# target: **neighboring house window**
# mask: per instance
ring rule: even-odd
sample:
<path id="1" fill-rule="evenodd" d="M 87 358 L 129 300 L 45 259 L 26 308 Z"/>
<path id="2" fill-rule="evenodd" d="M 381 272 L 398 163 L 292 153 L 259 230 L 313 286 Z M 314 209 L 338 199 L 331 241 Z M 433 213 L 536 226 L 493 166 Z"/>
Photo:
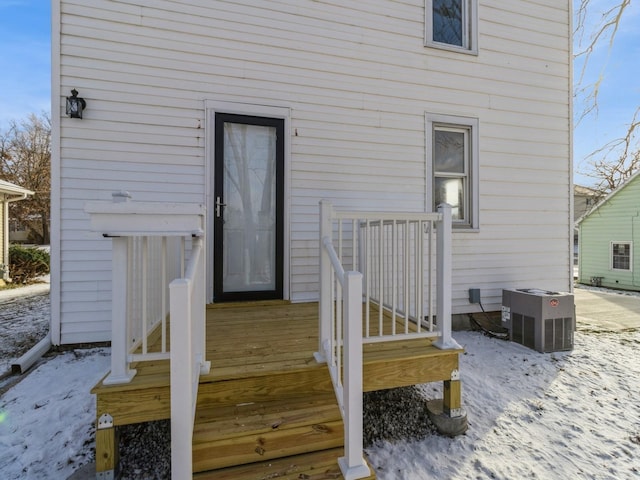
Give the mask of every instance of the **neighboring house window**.
<path id="1" fill-rule="evenodd" d="M 432 114 L 426 114 L 427 184 L 431 187 L 427 189 L 427 204 L 434 212 L 440 203 L 447 203 L 452 206 L 452 219 L 455 227 L 479 228 L 478 217 L 479 208 L 478 201 L 478 119 L 474 118 Z"/>
<path id="2" fill-rule="evenodd" d="M 632 246 L 631 242 L 611 242 L 611 263 L 612 269 L 617 270 L 623 270 L 630 271 L 632 263 Z"/>
<path id="3" fill-rule="evenodd" d="M 454 50 L 468 53 L 477 54 L 477 0 L 426 0 L 425 9 L 426 13 L 425 28 L 425 42 L 427 46 Z"/>

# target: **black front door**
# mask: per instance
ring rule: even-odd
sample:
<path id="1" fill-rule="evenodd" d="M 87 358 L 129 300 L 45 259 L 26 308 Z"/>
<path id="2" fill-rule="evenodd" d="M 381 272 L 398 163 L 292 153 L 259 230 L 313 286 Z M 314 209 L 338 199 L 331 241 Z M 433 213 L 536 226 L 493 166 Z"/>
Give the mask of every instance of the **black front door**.
<path id="1" fill-rule="evenodd" d="M 283 236 L 284 166 L 284 119 L 217 113 L 215 117 L 214 247 L 214 301 L 278 299 L 283 297 Z"/>

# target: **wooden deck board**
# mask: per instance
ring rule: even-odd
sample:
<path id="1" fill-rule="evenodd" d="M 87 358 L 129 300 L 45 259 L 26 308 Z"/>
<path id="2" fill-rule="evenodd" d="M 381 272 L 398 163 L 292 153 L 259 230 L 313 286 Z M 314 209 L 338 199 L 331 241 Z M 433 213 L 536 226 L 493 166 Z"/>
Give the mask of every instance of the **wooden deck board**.
<path id="1" fill-rule="evenodd" d="M 279 376 L 270 388 L 276 391 L 287 391 L 286 381 L 294 375 L 301 375 L 304 391 L 326 392 L 326 382 L 320 380 L 318 369 L 325 369 L 312 356 L 317 349 L 318 303 L 293 304 L 280 301 L 214 305 L 207 308 L 207 357 L 212 366 L 210 374 L 201 377 L 201 390 L 208 401 L 233 402 L 232 395 L 222 391 L 222 385 L 206 387 L 205 384 L 239 381 L 237 390 L 250 398 L 260 396 L 265 387 L 254 381 L 256 377 Z M 446 357 L 454 358 L 457 367 L 457 352 L 434 349 L 429 338 L 364 344 L 364 371 L 367 390 L 400 386 L 411 380 L 438 381 L 454 363 Z M 169 360 L 134 363 L 137 373 L 129 384 L 109 386 L 98 383 L 91 392 L 98 394 L 98 415 L 106 412 L 112 415 L 117 425 L 153 419 L 169 418 Z M 376 322 L 371 322 L 373 335 L 377 332 Z M 368 374 L 378 378 L 373 382 L 367 380 Z M 385 312 L 385 322 L 391 321 L 391 316 Z M 434 357 L 432 361 L 426 361 L 427 357 Z M 374 310 L 372 317 L 378 317 Z M 433 361 L 442 356 L 442 360 Z M 439 363 L 442 367 L 433 367 Z"/>

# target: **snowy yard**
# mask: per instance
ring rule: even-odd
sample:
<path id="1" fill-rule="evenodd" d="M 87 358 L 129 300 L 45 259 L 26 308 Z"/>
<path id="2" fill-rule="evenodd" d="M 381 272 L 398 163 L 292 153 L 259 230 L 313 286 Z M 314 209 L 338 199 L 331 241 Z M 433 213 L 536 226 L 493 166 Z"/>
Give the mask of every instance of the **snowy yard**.
<path id="1" fill-rule="evenodd" d="M 17 291 L 12 289 L 6 290 L 0 290 L 0 375 L 8 368 L 13 357 L 22 355 L 47 334 L 49 327 L 49 313 L 50 307 L 48 282 L 21 288 Z"/>
<path id="2" fill-rule="evenodd" d="M 464 405 L 468 413 L 469 429 L 465 435 L 454 439 L 432 436 L 418 441 L 384 442 L 367 451 L 382 480 L 401 479 L 520 479 L 524 478 L 555 479 L 576 479 L 583 478 L 620 480 L 640 477 L 640 332 L 600 333 L 579 331 L 576 335 L 576 343 L 573 352 L 541 354 L 512 343 L 489 338 L 475 332 L 462 332 L 454 335 L 467 351 L 461 359 Z M 435 397 L 435 389 L 431 385 L 422 387 L 427 397 Z"/>
<path id="3" fill-rule="evenodd" d="M 615 332 L 578 330 L 574 351 L 544 354 L 474 332 L 459 332 L 454 337 L 467 349 L 461 360 L 464 406 L 468 413 L 469 429 L 465 435 L 452 439 L 430 434 L 423 439 L 379 442 L 366 451 L 381 480 L 462 479 L 578 478 L 622 480 L 640 477 L 640 331 Z M 108 348 L 93 348 L 50 356 L 0 397 L 0 469 L 3 479 L 64 479 L 90 459 L 93 439 L 94 399 L 87 391 L 109 368 Z M 24 325 L 48 321 L 48 302 L 30 295 L 19 298 L 0 297 L 0 362 L 7 366 L 11 350 L 22 350 L 25 346 L 13 338 L 25 334 Z M 440 385 L 421 386 L 426 398 L 440 396 Z"/>

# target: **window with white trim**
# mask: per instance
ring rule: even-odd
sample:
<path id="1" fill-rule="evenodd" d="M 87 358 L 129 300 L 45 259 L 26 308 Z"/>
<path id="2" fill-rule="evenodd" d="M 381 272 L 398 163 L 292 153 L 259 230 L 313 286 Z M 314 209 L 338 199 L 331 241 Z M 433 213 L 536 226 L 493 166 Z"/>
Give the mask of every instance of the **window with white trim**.
<path id="1" fill-rule="evenodd" d="M 478 229 L 479 225 L 478 166 L 478 119 L 474 118 L 433 114 L 426 113 L 427 186 L 427 206 L 434 212 L 440 203 L 447 203 L 452 206 L 452 219 L 454 227 Z"/>
<path id="2" fill-rule="evenodd" d="M 477 8 L 477 0 L 426 0 L 425 5 L 426 18 L 425 23 L 425 45 L 433 47 L 459 51 L 465 53 L 477 54 L 477 25 L 478 21 Z"/>
<path id="3" fill-rule="evenodd" d="M 611 242 L 611 268 L 614 270 L 632 271 L 632 242 Z"/>

